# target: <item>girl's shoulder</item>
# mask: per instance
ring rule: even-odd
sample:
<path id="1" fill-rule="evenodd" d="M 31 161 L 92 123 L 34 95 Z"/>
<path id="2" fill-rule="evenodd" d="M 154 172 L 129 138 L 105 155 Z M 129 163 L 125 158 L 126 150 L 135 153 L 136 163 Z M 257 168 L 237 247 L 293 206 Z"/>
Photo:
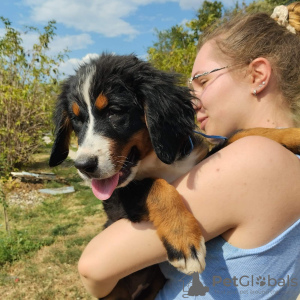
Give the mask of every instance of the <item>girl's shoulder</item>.
<path id="1" fill-rule="evenodd" d="M 230 195 L 228 204 L 234 209 L 230 212 L 238 219 L 238 224 L 234 230 L 230 231 L 222 236 L 232 244 L 242 248 L 257 247 L 266 243 L 271 240 L 288 227 L 300 217 L 300 204 L 298 200 L 300 197 L 300 160 L 295 154 L 288 150 L 283 146 L 267 138 L 256 136 L 249 136 L 241 139 L 233 143 L 216 154 L 220 157 L 221 166 L 227 170 L 227 174 L 221 179 L 226 194 Z M 252 235 L 251 239 L 248 237 Z"/>
<path id="2" fill-rule="evenodd" d="M 222 169 L 226 174 L 219 178 L 232 187 L 234 185 L 238 188 L 242 189 L 244 192 L 251 187 L 251 193 L 253 197 L 260 199 L 265 196 L 269 195 L 268 199 L 272 196 L 279 196 L 288 198 L 288 194 L 292 198 L 296 195 L 300 194 L 300 161 L 297 156 L 282 145 L 268 138 L 257 136 L 249 136 L 236 141 L 213 155 L 207 163 L 207 167 L 212 168 L 218 168 L 220 173 Z"/>
<path id="3" fill-rule="evenodd" d="M 298 161 L 298 156 L 286 148 L 285 145 L 282 145 L 268 138 L 259 136 L 248 136 L 238 140 L 222 149 L 214 155 L 209 163 L 217 159 L 219 163 L 226 165 L 227 164 L 232 166 L 236 165 L 240 167 L 239 170 L 246 168 L 251 171 L 257 172 L 259 168 L 259 172 L 266 172 L 280 168 L 281 172 L 279 173 L 284 173 L 285 171 L 290 172 L 289 167 L 293 170 L 300 170 L 300 165 L 294 163 Z M 281 175 L 277 174 L 280 179 Z M 262 168 L 263 166 L 268 168 Z M 284 171 L 282 168 L 284 166 Z"/>
<path id="4" fill-rule="evenodd" d="M 236 245 L 240 247 L 256 247 L 275 237 L 300 216 L 300 166 L 300 161 L 294 154 L 281 145 L 267 138 L 256 136 L 249 136 L 236 141 L 204 160 L 191 171 L 178 185 L 179 191 L 200 223 L 205 229 L 204 233 L 206 241 L 227 231 L 227 237 L 231 236 L 231 242 L 244 239 L 243 243 Z M 253 230 L 260 232 L 256 237 L 248 238 Z"/>

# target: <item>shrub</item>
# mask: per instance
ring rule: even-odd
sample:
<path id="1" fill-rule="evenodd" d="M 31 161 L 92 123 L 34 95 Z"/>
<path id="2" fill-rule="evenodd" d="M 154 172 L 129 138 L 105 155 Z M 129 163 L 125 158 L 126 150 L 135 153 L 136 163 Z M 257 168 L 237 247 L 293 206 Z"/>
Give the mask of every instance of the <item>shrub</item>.
<path id="1" fill-rule="evenodd" d="M 38 43 L 34 44 L 31 50 L 25 50 L 22 44 L 21 34 L 18 30 L 13 29 L 9 20 L 1 17 L 5 27 L 5 32 L 4 36 L 0 38 L 0 146 L 0 177 L 7 174 L 15 168 L 30 162 L 32 155 L 40 146 L 43 133 L 48 132 L 51 125 L 51 114 L 53 103 L 57 93 L 59 74 L 58 67 L 67 53 L 59 54 L 55 57 L 48 56 L 49 45 L 55 35 L 55 22 L 51 21 L 44 28 L 44 32 L 39 32 L 37 28 L 27 27 L 28 32 L 35 32 L 38 36 Z"/>

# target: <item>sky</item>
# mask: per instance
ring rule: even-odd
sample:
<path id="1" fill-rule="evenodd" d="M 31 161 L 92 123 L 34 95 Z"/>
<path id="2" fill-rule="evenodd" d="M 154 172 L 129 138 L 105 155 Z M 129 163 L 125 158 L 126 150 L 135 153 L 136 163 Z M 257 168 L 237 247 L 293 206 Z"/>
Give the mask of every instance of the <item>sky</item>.
<path id="1" fill-rule="evenodd" d="M 155 29 L 160 31 L 168 29 L 177 24 L 182 24 L 195 17 L 197 12 L 204 0 L 0 0 L 0 15 L 10 20 L 14 28 L 22 32 L 25 25 L 34 26 L 41 29 L 46 26 L 49 20 L 55 20 L 57 29 L 55 38 L 51 44 L 49 54 L 54 55 L 68 48 L 70 51 L 69 56 L 60 67 L 60 71 L 68 75 L 74 74 L 76 68 L 82 61 L 86 61 L 91 57 L 106 52 L 118 54 L 135 54 L 141 58 L 146 60 L 147 49 L 153 45 L 156 40 Z M 22 35 L 24 47 L 29 49 L 37 39 L 37 34 Z M 221 1 L 227 9 L 234 6 L 235 0 Z M 0 22 L 0 37 L 4 32 L 4 25 Z"/>

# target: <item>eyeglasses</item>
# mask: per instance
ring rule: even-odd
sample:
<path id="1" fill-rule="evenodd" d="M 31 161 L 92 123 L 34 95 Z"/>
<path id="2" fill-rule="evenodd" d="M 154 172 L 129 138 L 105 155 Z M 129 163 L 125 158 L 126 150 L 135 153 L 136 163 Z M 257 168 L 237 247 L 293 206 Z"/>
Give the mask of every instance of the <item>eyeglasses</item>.
<path id="1" fill-rule="evenodd" d="M 197 74 L 192 77 L 188 80 L 189 85 L 191 85 L 192 81 L 202 76 L 205 76 L 214 72 L 225 69 L 225 68 L 229 68 L 231 66 L 225 66 L 225 67 L 214 69 L 210 71 L 205 72 L 200 74 Z"/>

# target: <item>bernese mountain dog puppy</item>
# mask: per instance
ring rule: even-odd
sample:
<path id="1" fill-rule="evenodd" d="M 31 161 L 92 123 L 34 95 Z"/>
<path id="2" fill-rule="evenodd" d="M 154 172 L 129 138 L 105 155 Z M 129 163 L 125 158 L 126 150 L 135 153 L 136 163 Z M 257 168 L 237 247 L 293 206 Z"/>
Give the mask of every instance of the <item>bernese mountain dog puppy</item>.
<path id="1" fill-rule="evenodd" d="M 66 79 L 62 86 L 54 115 L 56 127 L 55 138 L 49 163 L 51 167 L 56 166 L 63 162 L 68 156 L 71 132 L 74 131 L 78 139 L 78 150 L 74 164 L 82 178 L 90 183 L 95 196 L 102 200 L 108 219 L 106 226 L 122 218 L 126 218 L 133 222 L 148 220 L 153 223 L 166 249 L 169 262 L 184 273 L 202 272 L 205 267 L 205 244 L 197 221 L 184 205 L 180 196 L 170 183 L 187 172 L 209 154 L 211 145 L 208 139 L 194 133 L 195 127 L 195 115 L 192 103 L 193 96 L 188 88 L 180 84 L 180 76 L 155 69 L 150 63 L 143 61 L 132 55 L 123 56 L 107 54 L 102 55 L 79 67 L 76 74 Z M 165 281 L 157 265 L 131 275 L 120 281 L 108 299 L 153 299 Z M 268 129 L 252 129 L 239 132 L 222 146 L 246 135 L 262 135 L 270 137 L 299 153 L 299 139 L 293 140 L 296 135 L 300 136 L 298 131 L 292 133 L 292 137 L 284 141 L 285 134 L 284 130 Z"/>

